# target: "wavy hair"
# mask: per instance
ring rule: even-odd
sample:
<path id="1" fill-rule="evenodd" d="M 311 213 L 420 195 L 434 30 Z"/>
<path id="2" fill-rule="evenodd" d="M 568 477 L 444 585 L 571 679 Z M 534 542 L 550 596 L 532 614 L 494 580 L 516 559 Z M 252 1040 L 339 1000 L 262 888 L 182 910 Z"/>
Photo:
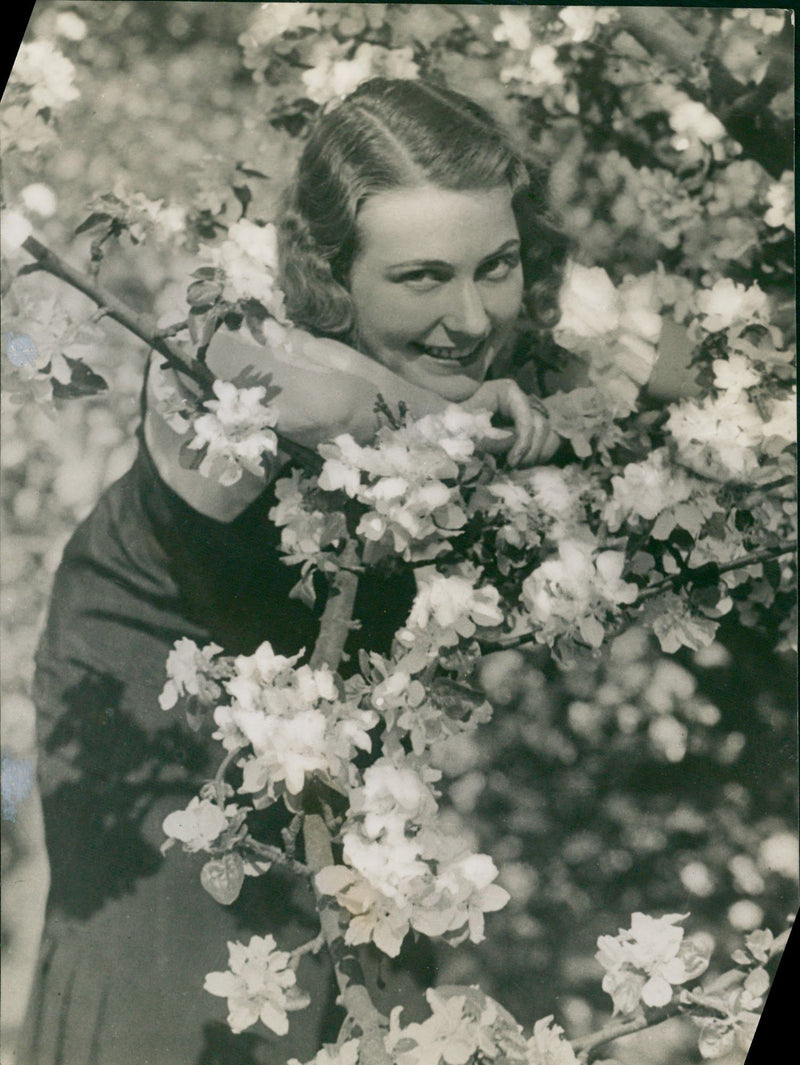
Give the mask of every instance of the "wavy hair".
<path id="1" fill-rule="evenodd" d="M 421 81 L 377 78 L 364 83 L 339 105 L 319 118 L 301 154 L 294 182 L 288 190 L 277 221 L 281 278 L 288 314 L 295 323 L 319 335 L 330 336 L 354 343 L 357 334 L 354 310 L 348 287 L 349 272 L 358 248 L 357 214 L 367 198 L 382 191 L 428 184 L 451 190 L 489 189 L 508 184 L 520 236 L 524 287 L 523 303 L 529 332 L 548 331 L 558 318 L 557 300 L 567 254 L 567 240 L 547 214 L 544 174 L 514 150 L 503 130 L 481 106 L 459 93 Z"/>

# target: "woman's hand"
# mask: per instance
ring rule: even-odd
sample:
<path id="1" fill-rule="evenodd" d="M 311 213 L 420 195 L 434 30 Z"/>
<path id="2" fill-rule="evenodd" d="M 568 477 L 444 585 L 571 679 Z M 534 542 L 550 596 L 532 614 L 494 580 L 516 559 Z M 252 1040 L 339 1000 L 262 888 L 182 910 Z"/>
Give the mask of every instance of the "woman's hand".
<path id="1" fill-rule="evenodd" d="M 469 399 L 460 404 L 464 409 L 470 411 L 485 410 L 513 423 L 513 430 L 509 431 L 508 440 L 486 441 L 485 450 L 502 453 L 508 451 L 508 461 L 511 466 L 530 466 L 546 462 L 553 456 L 561 441 L 560 437 L 550 429 L 546 413 L 538 405 L 539 401 L 526 395 L 514 381 L 505 378 L 484 382 Z"/>

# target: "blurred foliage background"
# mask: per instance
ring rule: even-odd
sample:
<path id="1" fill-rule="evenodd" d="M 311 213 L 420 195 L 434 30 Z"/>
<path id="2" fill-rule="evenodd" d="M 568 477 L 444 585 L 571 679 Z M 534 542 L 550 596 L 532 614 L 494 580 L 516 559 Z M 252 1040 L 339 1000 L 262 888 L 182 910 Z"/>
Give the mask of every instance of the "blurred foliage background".
<path id="1" fill-rule="evenodd" d="M 787 324 L 793 316 L 792 237 L 776 191 L 791 160 L 792 87 L 781 70 L 792 36 L 783 12 L 761 9 L 671 8 L 677 54 L 644 48 L 641 36 L 614 25 L 617 9 L 384 4 L 280 4 L 42 0 L 35 7 L 27 39 L 51 39 L 74 64 L 77 96 L 59 117 L 58 138 L 41 131 L 35 150 L 5 152 L 4 200 L 25 202 L 43 240 L 77 265 L 88 262 L 92 234 L 73 235 L 98 196 L 111 193 L 129 203 L 136 192 L 186 211 L 188 243 L 120 243 L 102 261 L 101 282 L 132 305 L 166 323 L 180 317 L 193 231 L 206 235 L 241 216 L 267 220 L 290 174 L 308 122 L 319 107 L 370 73 L 435 76 L 481 100 L 550 168 L 550 194 L 584 264 L 604 266 L 615 279 L 652 270 L 656 263 L 697 282 L 726 276 L 763 285 Z M 452 816 L 462 817 L 497 863 L 513 902 L 489 922 L 489 939 L 479 947 L 442 948 L 441 981 L 482 984 L 526 1024 L 552 1011 L 573 1036 L 594 1029 L 609 1010 L 593 957 L 597 935 L 628 926 L 630 912 L 692 912 L 688 928 L 708 932 L 723 951 L 753 927 L 782 929 L 797 900 L 795 667 L 793 653 L 730 617 L 712 648 L 665 658 L 636 630 L 623 635 L 603 657 L 563 674 L 538 652 L 511 651 L 486 659 L 482 678 L 496 708 L 494 722 L 455 751 L 447 768 Z M 112 385 L 108 393 L 51 409 L 6 394 L 2 422 L 2 664 L 4 751 L 15 760 L 33 747 L 32 656 L 54 570 L 68 534 L 133 458 L 143 347 L 117 326 L 107 325 L 91 359 Z M 744 147 L 692 104 L 699 91 L 730 103 L 731 86 L 762 111 L 772 142 Z M 655 1044 L 643 1041 L 618 1056 L 637 1063 L 699 1060 L 679 1025 Z M 35 276 L 37 302 L 50 307 L 54 319 L 83 299 L 52 278 Z M 678 347 L 658 380 L 690 388 Z M 10 833 L 4 845 L 7 864 L 23 844 Z"/>

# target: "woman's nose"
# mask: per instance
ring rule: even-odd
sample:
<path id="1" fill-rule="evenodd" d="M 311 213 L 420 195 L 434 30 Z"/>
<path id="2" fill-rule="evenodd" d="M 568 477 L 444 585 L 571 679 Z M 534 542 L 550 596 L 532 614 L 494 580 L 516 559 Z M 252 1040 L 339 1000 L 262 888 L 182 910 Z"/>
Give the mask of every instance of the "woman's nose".
<path id="1" fill-rule="evenodd" d="M 491 323 L 484 304 L 481 293 L 474 282 L 469 282 L 451 293 L 451 300 L 441 321 L 449 331 L 472 337 L 480 337 L 486 335 L 490 331 Z"/>

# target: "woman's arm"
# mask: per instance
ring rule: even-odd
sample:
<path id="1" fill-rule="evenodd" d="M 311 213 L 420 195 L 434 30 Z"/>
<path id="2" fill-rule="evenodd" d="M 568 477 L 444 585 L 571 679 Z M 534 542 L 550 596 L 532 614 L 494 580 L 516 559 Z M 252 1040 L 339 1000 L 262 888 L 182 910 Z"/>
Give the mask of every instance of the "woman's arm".
<path id="1" fill-rule="evenodd" d="M 244 374 L 249 384 L 261 380 L 277 391 L 274 401 L 279 413 L 277 431 L 294 441 L 312 448 L 346 431 L 363 444 L 372 438 L 380 422 L 374 406 L 379 393 L 392 408 L 404 403 L 414 419 L 441 411 L 448 405 L 439 395 L 410 383 L 359 351 L 334 340 L 316 338 L 303 330 L 291 329 L 282 342 L 261 347 L 238 333 L 220 329 L 208 347 L 208 364 L 218 377 L 232 381 Z M 226 522 L 232 520 L 263 491 L 270 477 L 245 473 L 237 484 L 227 488 L 180 464 L 179 457 L 185 438 L 172 430 L 157 410 L 156 375 L 162 371 L 155 366 L 148 381 L 145 438 L 162 479 L 193 508 L 210 517 Z M 509 379 L 486 381 L 464 405 L 468 410 L 486 409 L 514 424 L 506 440 L 494 445 L 495 450 L 510 450 L 511 464 L 531 464 L 541 459 L 547 436 L 546 423 L 539 413 L 531 409 L 522 391 Z M 274 477 L 287 458 L 280 455 L 270 475 Z"/>

